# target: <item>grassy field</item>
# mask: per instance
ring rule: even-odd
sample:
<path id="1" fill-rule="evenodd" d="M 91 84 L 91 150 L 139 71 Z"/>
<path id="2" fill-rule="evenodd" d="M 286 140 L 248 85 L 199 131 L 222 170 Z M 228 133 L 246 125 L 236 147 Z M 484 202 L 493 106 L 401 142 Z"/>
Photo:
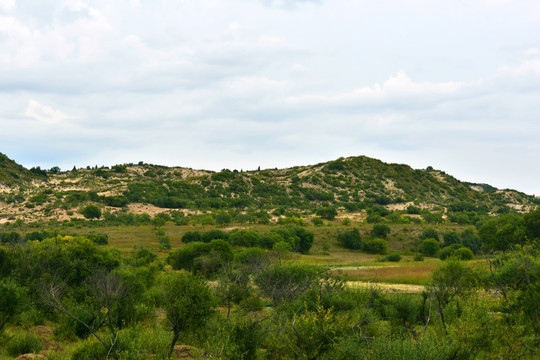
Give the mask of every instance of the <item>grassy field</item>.
<path id="1" fill-rule="evenodd" d="M 286 261 L 291 262 L 332 267 L 334 273 L 338 274 L 348 281 L 374 282 L 383 283 L 424 285 L 429 281 L 432 271 L 440 264 L 440 260 L 435 258 L 427 258 L 421 262 L 413 261 L 412 251 L 414 243 L 423 227 L 415 225 L 393 225 L 391 235 L 388 240 L 389 251 L 401 251 L 403 259 L 399 263 L 379 261 L 382 256 L 364 253 L 358 250 L 346 250 L 337 243 L 336 238 L 338 233 L 353 227 L 330 222 L 326 225 L 318 227 L 312 226 L 307 228 L 315 234 L 314 243 L 309 255 L 289 254 Z M 106 233 L 109 237 L 109 247 L 116 248 L 127 254 L 137 247 L 159 248 L 154 226 L 146 226 L 130 226 L 108 227 L 91 229 L 85 228 L 73 229 L 73 233 L 86 233 L 91 232 Z M 191 225 L 179 226 L 168 224 L 162 228 L 171 241 L 172 251 L 184 245 L 181 240 L 183 234 L 188 231 L 198 231 L 202 233 L 215 228 L 215 226 Z M 249 225 L 248 227 L 262 233 L 274 229 L 276 225 Z M 363 225 L 359 227 L 363 238 L 368 238 L 370 226 Z M 160 257 L 166 257 L 169 251 L 158 250 Z M 228 231 L 241 226 L 222 229 Z M 444 231 L 450 229 L 438 229 Z"/>

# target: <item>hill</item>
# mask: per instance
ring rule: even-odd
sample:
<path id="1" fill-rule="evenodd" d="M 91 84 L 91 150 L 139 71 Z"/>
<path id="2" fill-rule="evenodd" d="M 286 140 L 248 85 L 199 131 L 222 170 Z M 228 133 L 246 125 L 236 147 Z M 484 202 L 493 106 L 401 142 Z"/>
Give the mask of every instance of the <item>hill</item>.
<path id="1" fill-rule="evenodd" d="M 4 220 L 23 217 L 27 220 L 36 220 L 51 218 L 62 220 L 75 216 L 78 208 L 85 203 L 97 203 L 110 212 L 159 212 L 171 209 L 181 209 L 185 212 L 223 211 L 250 212 L 262 210 L 270 212 L 281 209 L 313 212 L 321 208 L 333 208 L 339 211 L 358 212 L 376 209 L 380 215 L 386 216 L 388 211 L 400 211 L 415 215 L 427 210 L 443 215 L 459 213 L 469 217 L 473 214 L 502 213 L 512 211 L 526 211 L 539 203 L 539 199 L 514 190 L 500 190 L 488 185 L 462 182 L 442 171 L 430 168 L 418 170 L 402 164 L 390 164 L 363 156 L 343 158 L 314 165 L 251 171 L 223 170 L 219 172 L 146 164 L 142 163 L 117 165 L 110 167 L 76 169 L 64 172 L 35 170 L 29 171 L 1 154 L 0 162 L 0 215 Z"/>

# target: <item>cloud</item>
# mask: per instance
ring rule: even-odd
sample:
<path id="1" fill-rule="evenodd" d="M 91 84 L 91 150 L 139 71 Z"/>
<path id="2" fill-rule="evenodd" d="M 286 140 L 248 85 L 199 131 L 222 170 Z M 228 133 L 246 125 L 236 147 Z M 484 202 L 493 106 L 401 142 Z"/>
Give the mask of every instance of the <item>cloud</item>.
<path id="1" fill-rule="evenodd" d="M 28 105 L 24 113 L 24 115 L 33 119 L 41 123 L 50 124 L 56 124 L 60 123 L 69 118 L 69 116 L 58 110 L 55 110 L 49 106 L 41 104 L 35 100 L 28 100 Z"/>
<path id="2" fill-rule="evenodd" d="M 364 154 L 390 161 L 400 161 L 420 167 L 432 165 L 467 178 L 481 179 L 488 169 L 479 169 L 482 162 L 499 165 L 484 182 L 525 181 L 523 189 L 537 188 L 533 176 L 513 178 L 503 168 L 515 165 L 510 156 L 534 163 L 540 131 L 538 123 L 540 76 L 538 5 L 533 2 L 500 1 L 489 7 L 486 0 L 447 3 L 418 0 L 415 6 L 396 1 L 217 1 L 152 1 L 123 0 L 111 1 L 0 0 L 0 117 L 3 151 L 27 165 L 72 167 L 117 162 L 140 161 L 216 169 L 270 167 L 312 163 L 348 155 Z"/>
<path id="3" fill-rule="evenodd" d="M 14 9 L 16 5 L 15 0 L 0 0 L 0 10 L 6 11 L 10 11 Z"/>

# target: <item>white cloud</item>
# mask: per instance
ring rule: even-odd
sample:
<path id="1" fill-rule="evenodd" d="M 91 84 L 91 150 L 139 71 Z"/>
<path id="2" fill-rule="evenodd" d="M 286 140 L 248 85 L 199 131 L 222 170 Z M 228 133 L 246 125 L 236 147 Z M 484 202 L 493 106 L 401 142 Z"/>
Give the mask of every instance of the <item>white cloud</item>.
<path id="1" fill-rule="evenodd" d="M 50 124 L 56 124 L 60 123 L 69 118 L 69 116 L 58 110 L 55 110 L 49 106 L 42 104 L 35 100 L 32 99 L 28 101 L 28 105 L 24 113 L 24 115 L 33 119 L 41 123 Z"/>
<path id="2" fill-rule="evenodd" d="M 510 177 L 516 165 L 511 156 L 534 163 L 538 156 L 540 85 L 539 2 L 477 0 L 462 2 L 415 0 L 413 4 L 397 1 L 292 1 L 160 1 L 124 0 L 110 1 L 0 0 L 0 103 L 3 152 L 28 165 L 73 167 L 106 162 L 143 161 L 214 169 L 270 167 L 312 163 L 348 155 L 363 154 L 422 167 L 432 165 L 465 178 L 478 179 L 489 173 L 483 181 L 540 193 L 535 180 L 540 174 Z M 494 169 L 479 169 L 482 161 L 493 165 Z"/>
<path id="3" fill-rule="evenodd" d="M 13 10 L 15 8 L 16 4 L 15 0 L 0 0 L 0 10 L 9 11 Z"/>

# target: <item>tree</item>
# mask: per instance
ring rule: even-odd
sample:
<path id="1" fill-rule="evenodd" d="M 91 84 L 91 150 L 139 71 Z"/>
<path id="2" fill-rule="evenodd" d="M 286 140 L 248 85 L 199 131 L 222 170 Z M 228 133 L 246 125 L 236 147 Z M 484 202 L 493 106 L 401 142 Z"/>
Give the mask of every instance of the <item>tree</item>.
<path id="1" fill-rule="evenodd" d="M 389 226 L 382 224 L 376 224 L 371 231 L 370 234 L 372 238 L 381 238 L 386 239 L 391 230 Z"/>
<path id="2" fill-rule="evenodd" d="M 424 254 L 429 256 L 433 256 L 434 255 L 438 252 L 440 247 L 439 243 L 436 239 L 430 238 L 424 240 L 423 241 L 420 247 L 420 251 Z"/>
<path id="3" fill-rule="evenodd" d="M 369 253 L 380 254 L 385 254 L 388 246 L 388 244 L 386 240 L 380 238 L 376 238 L 374 239 L 370 239 L 364 242 L 363 241 L 362 248 L 363 250 Z"/>
<path id="4" fill-rule="evenodd" d="M 101 218 L 102 214 L 100 208 L 95 205 L 91 204 L 86 206 L 79 210 L 79 214 L 80 212 L 86 219 L 90 220 L 97 219 Z"/>
<path id="5" fill-rule="evenodd" d="M 432 275 L 432 279 L 428 287 L 428 292 L 435 298 L 445 333 L 447 333 L 446 324 L 443 309 L 451 300 L 456 300 L 456 309 L 459 315 L 460 311 L 458 296 L 465 295 L 475 287 L 477 280 L 471 269 L 456 259 L 450 259 L 434 271 Z"/>
<path id="6" fill-rule="evenodd" d="M 331 207 L 322 207 L 324 208 L 319 208 L 316 213 L 317 213 L 317 215 L 324 219 L 328 220 L 332 220 L 337 216 L 337 212 L 335 208 Z"/>
<path id="7" fill-rule="evenodd" d="M 188 329 L 196 329 L 204 325 L 207 320 L 215 311 L 215 301 L 207 284 L 203 279 L 189 273 L 181 272 L 179 273 L 175 272 L 167 275 L 163 282 L 163 307 L 165 311 L 166 317 L 173 333 L 173 338 L 170 345 L 169 355 L 173 353 L 174 347 L 182 332 Z"/>
<path id="8" fill-rule="evenodd" d="M 26 304 L 26 293 L 25 289 L 19 286 L 11 279 L 4 279 L 0 281 L 0 334 L 6 324 L 6 323 L 23 310 Z"/>
<path id="9" fill-rule="evenodd" d="M 343 233 L 338 234 L 337 239 L 337 241 L 343 245 L 345 247 L 349 249 L 360 249 L 362 245 L 362 241 L 360 235 L 359 230 L 355 228 L 349 231 L 341 232 Z"/>
<path id="10" fill-rule="evenodd" d="M 459 244 L 461 243 L 461 239 L 459 235 L 456 231 L 451 231 L 453 232 L 448 232 L 443 234 L 443 244 L 445 247 L 448 246 L 455 244 Z"/>
<path id="11" fill-rule="evenodd" d="M 273 265 L 259 272 L 255 277 L 255 282 L 263 295 L 271 299 L 273 304 L 276 305 L 284 301 L 290 301 L 312 286 L 320 277 L 320 270 L 316 267 L 296 264 L 294 265 Z"/>
<path id="12" fill-rule="evenodd" d="M 430 238 L 434 239 L 438 241 L 440 240 L 439 234 L 435 229 L 431 228 L 425 228 L 420 236 L 420 239 L 423 240 Z"/>

